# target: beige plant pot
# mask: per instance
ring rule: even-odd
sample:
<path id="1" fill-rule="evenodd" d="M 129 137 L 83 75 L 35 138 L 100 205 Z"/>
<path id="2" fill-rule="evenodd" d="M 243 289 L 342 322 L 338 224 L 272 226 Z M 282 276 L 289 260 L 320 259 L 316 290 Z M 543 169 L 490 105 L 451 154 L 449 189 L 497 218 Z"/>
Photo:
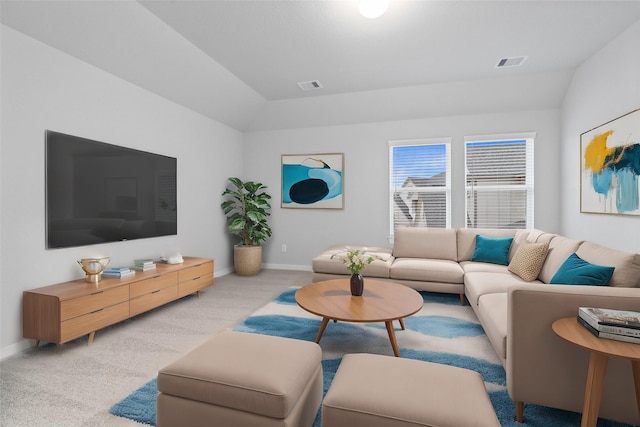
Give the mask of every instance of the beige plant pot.
<path id="1" fill-rule="evenodd" d="M 258 274 L 261 270 L 262 254 L 262 246 L 254 246 L 234 245 L 234 266 L 236 274 L 243 276 L 249 276 Z"/>

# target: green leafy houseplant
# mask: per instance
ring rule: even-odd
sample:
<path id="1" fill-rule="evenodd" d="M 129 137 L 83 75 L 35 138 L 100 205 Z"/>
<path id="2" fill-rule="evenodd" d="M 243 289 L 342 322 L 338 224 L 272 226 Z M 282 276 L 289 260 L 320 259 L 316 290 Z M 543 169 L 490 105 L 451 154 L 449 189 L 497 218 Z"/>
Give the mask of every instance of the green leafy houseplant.
<path id="1" fill-rule="evenodd" d="M 250 181 L 244 182 L 237 177 L 228 178 L 230 184 L 221 196 L 231 196 L 220 205 L 227 217 L 227 226 L 231 233 L 240 237 L 240 245 L 253 246 L 257 246 L 268 239 L 273 234 L 267 220 L 270 215 L 270 211 L 271 207 L 269 201 L 271 197 L 268 193 L 264 191 L 267 187 L 261 183 Z"/>

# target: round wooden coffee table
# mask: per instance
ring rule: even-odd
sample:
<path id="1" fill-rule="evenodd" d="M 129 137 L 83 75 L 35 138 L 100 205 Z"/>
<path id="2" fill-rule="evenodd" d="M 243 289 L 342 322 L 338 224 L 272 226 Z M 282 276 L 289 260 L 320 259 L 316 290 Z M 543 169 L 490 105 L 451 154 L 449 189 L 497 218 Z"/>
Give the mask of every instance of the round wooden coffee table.
<path id="1" fill-rule="evenodd" d="M 362 296 L 351 296 L 349 279 L 338 279 L 313 283 L 303 287 L 296 292 L 295 298 L 298 305 L 305 310 L 322 317 L 322 321 L 315 342 L 319 342 L 330 320 L 352 322 L 384 322 L 387 330 L 393 351 L 396 358 L 400 356 L 392 321 L 399 320 L 401 327 L 405 329 L 403 319 L 419 311 L 423 306 L 423 298 L 418 292 L 406 286 L 396 283 L 365 278 L 364 283 L 364 291 Z"/>

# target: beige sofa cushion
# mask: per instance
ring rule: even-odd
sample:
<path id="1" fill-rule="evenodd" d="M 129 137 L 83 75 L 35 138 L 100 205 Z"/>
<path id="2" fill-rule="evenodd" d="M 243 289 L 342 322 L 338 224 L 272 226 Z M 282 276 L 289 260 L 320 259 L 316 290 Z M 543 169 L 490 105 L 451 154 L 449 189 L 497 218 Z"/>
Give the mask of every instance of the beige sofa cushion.
<path id="1" fill-rule="evenodd" d="M 465 272 L 464 278 L 465 290 L 465 294 L 470 304 L 474 306 L 478 305 L 479 298 L 483 295 L 495 293 L 505 293 L 510 286 L 524 284 L 540 285 L 542 282 L 535 280 L 531 282 L 527 282 L 516 275 L 505 271 L 504 273 L 490 272 Z"/>
<path id="2" fill-rule="evenodd" d="M 333 245 L 312 260 L 312 268 L 315 273 L 320 273 L 344 275 L 352 275 L 343 262 L 336 258 L 330 258 L 334 255 L 345 251 L 346 245 Z M 381 247 L 367 247 L 355 245 L 348 245 L 352 249 L 365 249 L 365 251 L 382 259 L 376 260 L 366 266 L 362 273 L 365 277 L 370 277 L 389 278 L 389 269 L 394 259 L 391 253 L 392 249 Z"/>
<path id="3" fill-rule="evenodd" d="M 524 244 L 528 242 L 529 237 L 534 230 L 523 229 L 519 229 L 515 231 L 508 258 L 510 262 L 511 260 L 519 248 Z"/>
<path id="4" fill-rule="evenodd" d="M 640 254 L 629 253 L 620 251 L 589 242 L 585 242 L 580 245 L 576 252 L 578 256 L 589 263 L 616 267 L 609 283 L 609 286 L 622 287 L 636 287 L 640 286 Z"/>
<path id="5" fill-rule="evenodd" d="M 504 361 L 507 355 L 507 334 L 508 304 L 507 300 L 508 296 L 507 292 L 488 294 L 481 296 L 478 302 L 478 310 L 479 316 L 482 320 L 482 325 L 498 356 Z"/>
<path id="6" fill-rule="evenodd" d="M 549 242 L 541 243 L 534 243 L 524 242 L 518 249 L 508 266 L 508 271 L 509 271 L 517 275 L 524 280 L 529 282 L 534 280 L 538 277 L 546 258 L 549 246 Z"/>
<path id="7" fill-rule="evenodd" d="M 456 234 L 456 229 L 446 229 L 415 227 L 399 227 L 394 234 L 394 241 L 393 256 L 396 258 L 412 258 L 435 259 L 457 261 Z"/>
<path id="8" fill-rule="evenodd" d="M 549 242 L 556 234 L 549 233 L 538 229 L 532 229 L 528 234 L 526 241 L 532 243 L 538 243 Z"/>
<path id="9" fill-rule="evenodd" d="M 525 233 L 528 231 L 524 230 L 501 229 L 464 228 L 457 229 L 457 261 L 470 261 L 474 255 L 476 244 L 475 242 L 477 234 L 492 238 L 509 237 L 514 237 L 514 241 L 517 240 L 516 244 L 512 243 L 510 250 L 509 259 L 511 258 L 513 250 L 518 246 L 519 242 L 526 239 Z M 516 240 L 516 233 L 519 232 L 518 238 Z"/>
<path id="10" fill-rule="evenodd" d="M 572 253 L 576 252 L 582 241 L 567 238 L 563 236 L 559 236 L 555 235 L 550 242 L 547 256 L 539 275 L 539 279 L 545 283 L 549 283 L 554 275 L 560 267 Z"/>
<path id="11" fill-rule="evenodd" d="M 389 270 L 390 278 L 392 279 L 411 280 L 433 282 L 456 283 L 462 284 L 464 275 L 463 269 L 457 262 L 449 260 L 436 259 L 400 258 L 396 258 Z"/>
<path id="12" fill-rule="evenodd" d="M 485 272 L 504 273 L 502 274 L 508 273 L 507 266 L 499 264 L 487 263 L 483 262 L 471 261 L 461 261 L 460 264 L 464 270 L 465 274 L 471 272 Z"/>

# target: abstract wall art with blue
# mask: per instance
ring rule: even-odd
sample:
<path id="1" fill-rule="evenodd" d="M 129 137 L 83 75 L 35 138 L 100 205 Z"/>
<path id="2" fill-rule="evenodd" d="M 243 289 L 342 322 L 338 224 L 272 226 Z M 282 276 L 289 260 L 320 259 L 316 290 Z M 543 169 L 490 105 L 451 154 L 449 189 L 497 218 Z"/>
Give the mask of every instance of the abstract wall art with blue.
<path id="1" fill-rule="evenodd" d="M 640 215 L 640 109 L 631 112 L 596 128 L 581 134 L 581 212 L 634 215 Z"/>
<path id="2" fill-rule="evenodd" d="M 288 208 L 342 209 L 344 205 L 344 181 L 343 177 L 344 157 L 343 153 L 324 153 L 326 154 L 282 155 L 282 197 L 281 207 Z"/>

